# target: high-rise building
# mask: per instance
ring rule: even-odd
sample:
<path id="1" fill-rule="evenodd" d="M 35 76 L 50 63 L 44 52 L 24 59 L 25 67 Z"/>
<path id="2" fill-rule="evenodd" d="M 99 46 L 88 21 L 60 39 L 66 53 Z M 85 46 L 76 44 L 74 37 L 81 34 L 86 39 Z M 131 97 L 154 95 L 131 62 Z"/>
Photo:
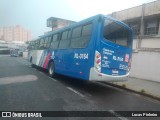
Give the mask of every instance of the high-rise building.
<path id="1" fill-rule="evenodd" d="M 32 39 L 31 35 L 31 31 L 25 29 L 21 26 L 19 25 L 15 25 L 17 26 L 12 26 L 4 27 L 0 28 L 0 39 L 3 40 L 8 41 L 6 42 L 19 41 L 24 41 L 22 42 L 28 41 Z"/>
<path id="2" fill-rule="evenodd" d="M 5 41 L 11 42 L 13 38 L 13 27 L 9 26 L 10 27 L 3 27 L 3 37 Z"/>
<path id="3" fill-rule="evenodd" d="M 3 41 L 4 37 L 3 32 L 3 28 L 0 28 L 0 39 L 2 39 Z"/>

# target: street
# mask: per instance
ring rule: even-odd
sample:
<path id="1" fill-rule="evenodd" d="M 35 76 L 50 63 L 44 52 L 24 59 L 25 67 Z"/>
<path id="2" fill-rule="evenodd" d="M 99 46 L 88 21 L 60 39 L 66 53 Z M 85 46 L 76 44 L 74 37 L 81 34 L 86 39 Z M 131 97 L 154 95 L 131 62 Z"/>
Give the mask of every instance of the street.
<path id="1" fill-rule="evenodd" d="M 22 58 L 18 57 L 2 56 L 1 54 L 0 59 L 0 111 L 106 111 L 104 110 L 111 111 L 116 117 L 116 113 L 113 111 L 160 111 L 160 102 L 151 98 L 146 97 L 138 94 L 108 85 L 103 83 L 91 82 L 86 82 L 82 81 L 72 78 L 60 75 L 58 75 L 56 79 L 51 78 L 47 75 L 47 71 L 41 69 L 36 67 L 32 68 L 29 62 Z M 144 118 L 124 118 L 123 116 L 119 118 L 114 117 L 111 119 L 116 119 L 120 120 L 125 119 L 146 119 Z M 93 120 L 100 120 L 106 118 L 90 118 Z M 83 118 L 75 118 L 81 120 L 86 120 Z"/>

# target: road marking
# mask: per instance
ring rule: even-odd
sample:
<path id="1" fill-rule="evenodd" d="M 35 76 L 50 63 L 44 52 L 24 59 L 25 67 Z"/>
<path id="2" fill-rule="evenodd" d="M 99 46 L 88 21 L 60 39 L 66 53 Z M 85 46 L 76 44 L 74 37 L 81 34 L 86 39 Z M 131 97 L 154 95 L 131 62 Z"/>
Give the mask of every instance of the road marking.
<path id="1" fill-rule="evenodd" d="M 37 76 L 33 75 L 23 75 L 21 76 L 16 76 L 6 77 L 0 78 L 0 85 L 8 84 L 17 83 L 28 82 L 38 80 Z"/>
<path id="2" fill-rule="evenodd" d="M 121 120 L 130 120 L 124 117 L 112 110 L 109 110 L 109 112 Z"/>
<path id="3" fill-rule="evenodd" d="M 75 93 L 82 97 L 86 97 L 83 95 L 79 92 L 70 87 L 66 87 L 66 88 Z"/>
<path id="4" fill-rule="evenodd" d="M 58 81 L 50 77 L 48 78 L 55 82 L 56 82 Z"/>

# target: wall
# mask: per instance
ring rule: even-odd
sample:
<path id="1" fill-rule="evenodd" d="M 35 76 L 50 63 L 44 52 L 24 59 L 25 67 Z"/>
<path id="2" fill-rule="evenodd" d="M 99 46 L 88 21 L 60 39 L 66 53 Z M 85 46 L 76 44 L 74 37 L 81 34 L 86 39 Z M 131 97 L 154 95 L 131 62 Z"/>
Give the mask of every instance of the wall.
<path id="1" fill-rule="evenodd" d="M 160 50 L 159 52 L 149 51 L 140 51 L 136 53 L 133 53 L 132 60 L 132 64 L 130 76 L 132 77 L 136 77 L 137 78 L 150 80 L 160 82 L 160 61 L 159 63 L 160 57 Z"/>
<path id="2" fill-rule="evenodd" d="M 144 15 L 147 16 L 155 14 L 160 14 L 160 0 L 159 2 L 158 0 L 147 4 L 145 4 L 145 8 Z"/>
<path id="3" fill-rule="evenodd" d="M 160 48 L 160 38 L 147 38 L 149 39 L 145 38 L 147 39 L 142 39 L 141 46 L 143 48 Z"/>
<path id="4" fill-rule="evenodd" d="M 132 49 L 135 50 L 133 49 L 137 49 L 137 44 L 138 46 L 139 39 L 133 39 Z"/>
<path id="5" fill-rule="evenodd" d="M 138 39 L 140 38 L 133 39 L 133 45 L 132 46 L 133 50 L 137 49 L 146 48 L 160 48 L 160 37 L 156 37 L 158 38 L 155 37 L 153 38 L 144 38 L 140 40 Z M 140 48 L 138 48 L 139 45 Z"/>
<path id="6" fill-rule="evenodd" d="M 158 0 L 153 2 L 152 2 L 138 6 L 131 8 L 116 12 L 114 12 L 112 13 L 112 17 L 116 18 L 116 19 L 124 21 L 123 20 L 131 19 L 136 18 L 143 16 L 142 15 L 143 12 L 144 14 L 144 16 L 148 16 L 153 15 L 160 14 L 160 1 Z M 144 9 L 141 8 L 144 6 Z"/>
<path id="7" fill-rule="evenodd" d="M 142 11 L 142 6 L 138 6 L 136 7 L 135 7 L 128 9 L 117 12 L 112 14 L 113 17 L 119 20 L 123 20 L 130 19 L 138 17 L 141 17 Z"/>

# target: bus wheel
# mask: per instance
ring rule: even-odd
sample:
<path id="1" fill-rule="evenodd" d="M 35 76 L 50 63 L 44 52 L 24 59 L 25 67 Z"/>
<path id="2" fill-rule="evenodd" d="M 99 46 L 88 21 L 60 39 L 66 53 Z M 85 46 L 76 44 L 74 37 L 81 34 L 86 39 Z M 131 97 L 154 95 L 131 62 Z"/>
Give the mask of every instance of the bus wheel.
<path id="1" fill-rule="evenodd" d="M 31 67 L 34 67 L 34 65 L 32 61 L 32 56 L 30 59 Z"/>
<path id="2" fill-rule="evenodd" d="M 50 77 L 55 77 L 55 73 L 54 64 L 52 61 L 49 65 L 49 67 L 48 72 Z"/>

